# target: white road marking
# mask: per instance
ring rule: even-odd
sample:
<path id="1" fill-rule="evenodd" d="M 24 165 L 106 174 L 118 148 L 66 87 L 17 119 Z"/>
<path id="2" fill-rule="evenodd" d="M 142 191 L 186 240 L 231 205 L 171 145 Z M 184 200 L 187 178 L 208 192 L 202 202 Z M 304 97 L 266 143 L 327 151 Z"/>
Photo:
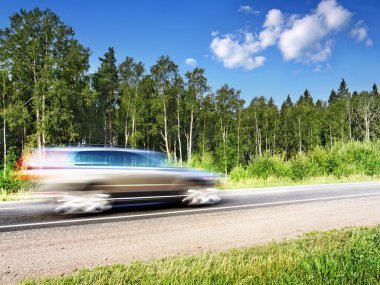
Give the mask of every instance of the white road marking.
<path id="1" fill-rule="evenodd" d="M 317 198 L 307 199 L 292 200 L 275 202 L 271 202 L 254 204 L 238 205 L 233 206 L 211 207 L 207 208 L 193 209 L 178 211 L 171 211 L 155 213 L 138 214 L 110 217 L 105 217 L 87 218 L 77 219 L 58 221 L 42 222 L 32 223 L 19 224 L 7 225 L 0 226 L 0 229 L 22 228 L 36 226 L 54 225 L 65 224 L 70 224 L 82 222 L 103 221 L 108 221 L 126 219 L 130 218 L 153 217 L 157 217 L 174 214 L 193 213 L 209 212 L 218 210 L 240 209 L 261 206 L 280 205 L 300 202 L 304 202 L 323 201 L 336 199 L 343 198 L 347 198 L 375 196 L 380 196 L 380 192 L 374 192 L 376 193 L 371 193 L 351 195 L 335 196 Z"/>

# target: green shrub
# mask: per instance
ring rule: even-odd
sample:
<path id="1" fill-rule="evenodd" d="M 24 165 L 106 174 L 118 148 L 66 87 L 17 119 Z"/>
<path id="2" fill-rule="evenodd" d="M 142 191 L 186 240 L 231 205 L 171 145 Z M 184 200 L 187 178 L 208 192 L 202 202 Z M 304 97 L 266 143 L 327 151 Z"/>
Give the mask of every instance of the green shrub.
<path id="1" fill-rule="evenodd" d="M 294 180 L 302 180 L 311 177 L 313 173 L 313 166 L 310 159 L 303 153 L 300 153 L 294 158 L 290 161 L 291 177 Z"/>
<path id="2" fill-rule="evenodd" d="M 0 189 L 4 192 L 8 194 L 17 192 L 24 187 L 25 184 L 24 181 L 21 181 L 16 178 L 15 171 L 17 160 L 16 149 L 14 148 L 10 148 L 7 153 L 6 162 L 6 166 L 5 168 L 3 163 L 2 168 L 0 172 Z"/>
<path id="3" fill-rule="evenodd" d="M 217 166 L 213 156 L 212 153 L 206 152 L 202 155 L 203 154 L 199 153 L 193 155 L 191 160 L 186 163 L 186 166 L 194 168 L 201 168 L 207 170 L 213 171 L 217 171 L 219 170 Z"/>
<path id="4" fill-rule="evenodd" d="M 307 152 L 307 156 L 310 160 L 311 164 L 311 172 L 312 176 L 321 176 L 328 175 L 329 173 L 329 150 L 321 147 L 317 147 L 311 151 L 308 154 Z"/>
<path id="5" fill-rule="evenodd" d="M 241 166 L 235 166 L 231 171 L 229 175 L 230 180 L 234 182 L 238 182 L 242 180 L 245 180 L 249 178 L 248 173 L 248 171 Z"/>
<path id="6" fill-rule="evenodd" d="M 272 176 L 277 177 L 287 177 L 289 174 L 289 167 L 283 159 L 277 156 L 270 156 L 266 155 L 259 158 L 254 159 L 250 165 L 248 166 L 247 170 L 249 177 L 254 178 L 260 178 L 267 179 Z"/>

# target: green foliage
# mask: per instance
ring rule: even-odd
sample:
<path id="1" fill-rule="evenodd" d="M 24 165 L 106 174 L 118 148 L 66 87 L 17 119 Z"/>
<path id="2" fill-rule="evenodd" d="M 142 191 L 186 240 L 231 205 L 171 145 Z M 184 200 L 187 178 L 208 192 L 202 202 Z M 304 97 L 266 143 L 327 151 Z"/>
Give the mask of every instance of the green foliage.
<path id="1" fill-rule="evenodd" d="M 186 166 L 195 168 L 199 168 L 211 171 L 220 171 L 220 170 L 216 165 L 213 155 L 209 152 L 205 152 L 202 156 L 202 154 L 197 154 L 193 155 L 191 161 L 188 161 L 186 165 Z"/>
<path id="2" fill-rule="evenodd" d="M 8 96 L 2 107 L 7 110 L 6 117 L 9 127 L 13 130 L 9 139 L 21 149 L 20 142 L 32 141 L 34 145 L 40 145 L 67 142 L 74 140 L 77 136 L 79 116 L 84 115 L 79 108 L 79 95 L 87 83 L 85 74 L 89 67 L 88 63 L 90 51 L 79 43 L 74 37 L 75 33 L 71 27 L 66 26 L 56 14 L 48 9 L 42 10 L 35 8 L 29 11 L 23 10 L 10 16 L 10 26 L 0 30 L 0 67 L 7 70 L 11 79 L 12 92 Z"/>
<path id="3" fill-rule="evenodd" d="M 292 179 L 297 180 L 302 180 L 312 176 L 313 170 L 313 165 L 310 160 L 305 154 L 301 153 L 294 158 L 290 161 L 291 175 Z"/>
<path id="4" fill-rule="evenodd" d="M 338 230 L 322 233 L 318 232 L 310 233 L 298 240 L 293 240 L 281 243 L 271 243 L 266 245 L 240 249 L 233 249 L 223 253 L 204 253 L 192 256 L 186 256 L 170 258 L 147 262 L 135 262 L 125 265 L 121 264 L 80 270 L 72 275 L 42 280 L 26 280 L 20 284 L 147 284 L 304 284 L 312 285 L 327 284 L 380 284 L 380 225 L 370 228 L 358 228 Z"/>
<path id="5" fill-rule="evenodd" d="M 265 155 L 265 156 L 253 160 L 251 164 L 247 168 L 248 175 L 251 177 L 268 179 L 270 176 L 283 177 L 289 176 L 289 168 L 287 164 L 281 158 L 277 156 L 273 156 Z"/>
<path id="6" fill-rule="evenodd" d="M 229 174 L 229 177 L 232 182 L 237 182 L 245 180 L 247 180 L 250 176 L 247 169 L 246 169 L 239 165 L 239 166 L 234 167 Z"/>
<path id="7" fill-rule="evenodd" d="M 13 147 L 8 150 L 6 160 L 6 166 L 5 168 L 3 163 L 2 167 L 2 171 L 0 173 L 0 189 L 4 192 L 8 194 L 9 193 L 14 193 L 18 191 L 22 188 L 24 187 L 24 183 L 21 181 L 16 179 L 15 174 L 16 165 L 17 161 L 16 149 Z"/>
<path id="8" fill-rule="evenodd" d="M 368 142 L 364 143 L 358 142 L 345 143 L 338 143 L 331 149 L 317 147 L 310 151 L 305 153 L 300 153 L 288 161 L 278 156 L 271 156 L 267 154 L 261 157 L 255 159 L 245 168 L 241 166 L 234 167 L 230 173 L 230 177 L 231 181 L 238 182 L 247 179 L 262 179 L 266 180 L 270 177 L 279 178 L 290 178 L 294 181 L 301 181 L 312 177 L 333 176 L 337 178 L 346 177 L 354 175 L 367 175 L 371 176 L 380 174 L 380 142 Z"/>

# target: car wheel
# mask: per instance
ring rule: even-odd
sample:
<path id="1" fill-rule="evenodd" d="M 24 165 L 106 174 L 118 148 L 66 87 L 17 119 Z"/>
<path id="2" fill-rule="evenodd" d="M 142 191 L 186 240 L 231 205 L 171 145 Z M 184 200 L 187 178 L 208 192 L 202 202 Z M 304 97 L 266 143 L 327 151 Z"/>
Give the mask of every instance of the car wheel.
<path id="1" fill-rule="evenodd" d="M 220 191 L 214 188 L 204 188 L 202 189 L 189 189 L 186 194 L 186 196 L 182 201 L 183 204 L 191 206 L 196 205 L 210 205 L 218 203 L 222 200 L 221 199 L 218 194 L 219 192 Z"/>
<path id="2" fill-rule="evenodd" d="M 107 210 L 111 208 L 110 202 L 109 195 L 101 193 L 93 193 L 95 192 L 87 193 L 80 192 L 76 193 L 71 192 L 61 196 L 57 201 L 57 205 L 54 211 L 55 213 L 63 215 L 71 214 L 92 213 L 99 213 Z"/>

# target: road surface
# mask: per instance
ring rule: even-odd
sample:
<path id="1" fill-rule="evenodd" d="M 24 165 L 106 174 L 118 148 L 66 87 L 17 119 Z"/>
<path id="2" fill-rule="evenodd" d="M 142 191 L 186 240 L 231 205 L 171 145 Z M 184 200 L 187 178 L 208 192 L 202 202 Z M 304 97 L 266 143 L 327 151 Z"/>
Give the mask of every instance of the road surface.
<path id="1" fill-rule="evenodd" d="M 380 182 L 366 182 L 323 185 L 297 186 L 222 191 L 222 202 L 216 205 L 203 207 L 184 207 L 176 205 L 160 204 L 120 206 L 104 214 L 77 216 L 58 216 L 51 213 L 52 207 L 43 203 L 19 202 L 10 202 L 0 203 L 0 284 L 16 282 L 27 277 L 37 277 L 67 274 L 78 268 L 156 258 L 209 251 L 218 251 L 236 247 L 249 246 L 274 240 L 293 238 L 312 230 L 325 230 L 350 226 L 371 225 L 380 224 Z"/>

